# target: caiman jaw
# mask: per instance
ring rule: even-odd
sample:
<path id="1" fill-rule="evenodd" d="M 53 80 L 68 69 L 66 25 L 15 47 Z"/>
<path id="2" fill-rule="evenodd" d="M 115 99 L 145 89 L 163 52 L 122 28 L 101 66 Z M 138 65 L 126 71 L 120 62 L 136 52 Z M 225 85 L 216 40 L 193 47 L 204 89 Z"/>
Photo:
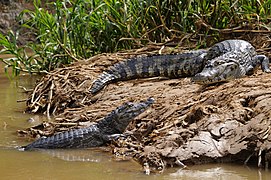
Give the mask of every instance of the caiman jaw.
<path id="1" fill-rule="evenodd" d="M 117 129 L 121 132 L 123 132 L 131 121 L 137 116 L 143 112 L 151 105 L 154 103 L 154 99 L 152 98 L 148 98 L 147 101 L 142 102 L 137 104 L 133 103 L 127 103 L 114 111 L 116 112 L 115 114 L 117 115 L 114 120 L 116 122 L 115 127 L 115 129 Z"/>
<path id="2" fill-rule="evenodd" d="M 226 62 L 228 63 L 221 64 L 215 67 L 205 67 L 202 71 L 191 78 L 192 82 L 194 82 L 198 84 L 210 84 L 227 81 L 234 78 L 238 78 L 240 75 L 238 68 L 239 68 L 237 63 L 233 62 Z"/>

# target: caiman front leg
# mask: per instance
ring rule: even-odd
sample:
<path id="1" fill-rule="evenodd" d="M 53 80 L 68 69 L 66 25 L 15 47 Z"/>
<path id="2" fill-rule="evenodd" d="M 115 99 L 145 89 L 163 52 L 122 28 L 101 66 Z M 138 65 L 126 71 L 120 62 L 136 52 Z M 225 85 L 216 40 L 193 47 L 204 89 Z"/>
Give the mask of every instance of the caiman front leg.
<path id="1" fill-rule="evenodd" d="M 261 66 L 262 71 L 268 73 L 270 73 L 271 71 L 269 67 L 269 58 L 267 56 L 263 55 L 255 55 L 252 59 L 250 66 L 249 65 L 246 69 L 246 75 L 252 75 L 255 71 L 257 68 L 257 67 Z"/>
<path id="2" fill-rule="evenodd" d="M 269 58 L 267 56 L 263 55 L 257 55 L 253 58 L 256 58 L 260 64 L 261 66 L 262 71 L 265 72 L 270 73 L 271 71 L 269 67 Z"/>
<path id="3" fill-rule="evenodd" d="M 123 133 L 110 134 L 106 134 L 102 137 L 105 142 L 108 142 L 113 140 L 117 140 L 119 138 L 127 138 L 128 136 L 134 134 L 130 131 L 127 131 Z"/>

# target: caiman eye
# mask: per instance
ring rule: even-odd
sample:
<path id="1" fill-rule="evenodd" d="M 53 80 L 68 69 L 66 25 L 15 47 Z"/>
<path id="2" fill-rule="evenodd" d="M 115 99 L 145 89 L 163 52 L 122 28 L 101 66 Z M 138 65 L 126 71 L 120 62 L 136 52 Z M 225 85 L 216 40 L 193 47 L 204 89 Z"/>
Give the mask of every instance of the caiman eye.
<path id="1" fill-rule="evenodd" d="M 214 66 L 218 66 L 224 63 L 223 61 L 215 61 L 214 64 Z"/>

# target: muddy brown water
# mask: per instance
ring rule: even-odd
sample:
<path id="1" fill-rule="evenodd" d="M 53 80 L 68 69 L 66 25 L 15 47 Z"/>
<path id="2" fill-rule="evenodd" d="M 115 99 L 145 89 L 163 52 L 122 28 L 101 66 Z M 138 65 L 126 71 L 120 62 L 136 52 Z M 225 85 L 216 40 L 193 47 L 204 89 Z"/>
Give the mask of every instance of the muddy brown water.
<path id="1" fill-rule="evenodd" d="M 271 176 L 271 171 L 260 170 L 256 168 L 249 168 L 241 165 L 225 164 L 213 164 L 192 166 L 185 170 L 178 168 L 168 168 L 161 174 L 152 174 L 148 176 L 144 174 L 140 165 L 133 161 L 117 161 L 111 154 L 100 151 L 96 149 L 76 150 L 57 150 L 43 151 L 21 152 L 16 149 L 17 146 L 24 145 L 28 143 L 26 139 L 17 137 L 16 132 L 17 129 L 23 129 L 32 126 L 34 122 L 38 124 L 45 117 L 23 113 L 25 107 L 25 103 L 18 103 L 17 100 L 25 99 L 26 95 L 20 87 L 32 88 L 37 78 L 26 75 L 11 81 L 4 75 L 3 66 L 1 63 L 0 70 L 0 100 L 1 98 L 0 108 L 0 179 L 76 179 L 136 179 L 140 178 L 153 179 L 187 179 L 191 180 L 204 179 L 233 179 L 242 180 L 269 179 Z M 33 122 L 27 121 L 32 117 L 37 120 Z"/>

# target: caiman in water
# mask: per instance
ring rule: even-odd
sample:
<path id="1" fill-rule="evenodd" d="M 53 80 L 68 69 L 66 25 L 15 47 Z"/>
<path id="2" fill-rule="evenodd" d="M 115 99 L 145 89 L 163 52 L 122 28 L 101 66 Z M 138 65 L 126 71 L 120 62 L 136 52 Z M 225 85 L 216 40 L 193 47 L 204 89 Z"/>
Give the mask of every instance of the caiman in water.
<path id="1" fill-rule="evenodd" d="M 40 138 L 28 145 L 19 149 L 24 150 L 28 150 L 40 148 L 46 149 L 65 148 L 82 148 L 95 147 L 103 145 L 111 140 L 116 138 L 120 136 L 124 132 L 126 128 L 133 119 L 137 116 L 143 112 L 154 102 L 154 98 L 150 98 L 145 101 L 138 103 L 127 102 L 114 110 L 104 118 L 96 123 L 88 127 L 84 128 L 74 129 L 67 131 L 61 132 L 49 137 Z"/>

